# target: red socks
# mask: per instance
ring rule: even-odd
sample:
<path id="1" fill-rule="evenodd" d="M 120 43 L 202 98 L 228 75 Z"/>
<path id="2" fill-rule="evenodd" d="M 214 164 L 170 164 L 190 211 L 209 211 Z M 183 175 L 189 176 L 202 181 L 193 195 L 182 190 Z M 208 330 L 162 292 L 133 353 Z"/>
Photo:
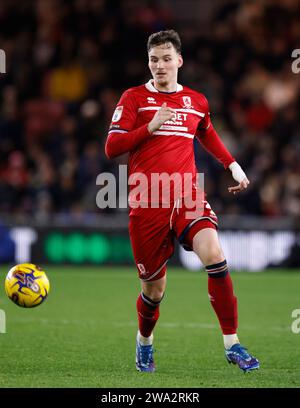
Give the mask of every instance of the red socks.
<path id="1" fill-rule="evenodd" d="M 156 302 L 145 296 L 142 291 L 137 300 L 136 305 L 138 314 L 139 330 L 143 337 L 148 337 L 150 336 L 159 317 L 159 307 L 160 301 Z"/>
<path id="2" fill-rule="evenodd" d="M 226 260 L 225 260 L 217 264 L 205 266 L 208 274 L 208 291 L 210 300 L 217 316 L 223 333 L 225 335 L 236 334 L 238 323 L 237 299 L 234 295 L 232 281 L 227 266 Z M 159 317 L 159 309 L 160 301 L 155 302 L 142 293 L 138 297 L 136 304 L 138 315 L 139 330 L 141 335 L 144 337 L 150 337 L 157 321 Z"/>
<path id="3" fill-rule="evenodd" d="M 235 334 L 237 330 L 238 323 L 237 300 L 234 294 L 232 282 L 227 266 L 226 259 L 224 261 L 217 264 L 206 266 L 206 270 L 208 274 L 208 290 L 210 301 L 219 320 L 222 331 L 224 335 Z"/>

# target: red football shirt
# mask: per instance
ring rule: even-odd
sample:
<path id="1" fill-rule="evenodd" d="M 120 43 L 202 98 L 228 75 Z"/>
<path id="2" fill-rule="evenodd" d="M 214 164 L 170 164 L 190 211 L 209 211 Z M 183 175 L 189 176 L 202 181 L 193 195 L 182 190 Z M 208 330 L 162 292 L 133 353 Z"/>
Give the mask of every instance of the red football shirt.
<path id="1" fill-rule="evenodd" d="M 151 178 L 153 174 L 167 173 L 170 177 L 176 173 L 181 176 L 181 183 L 174 182 L 171 186 L 171 203 L 176 197 L 185 195 L 183 188 L 184 184 L 183 180 L 184 174 L 190 174 L 194 183 L 197 170 L 195 166 L 193 140 L 195 135 L 200 139 L 205 148 L 227 167 L 234 159 L 226 149 L 213 128 L 210 119 L 208 102 L 204 95 L 187 87 L 177 84 L 177 91 L 168 93 L 159 91 L 153 86 L 153 79 L 147 83 L 137 87 L 131 88 L 124 92 L 114 112 L 106 144 L 106 154 L 110 158 L 129 151 L 129 177 L 135 174 L 143 173 L 148 181 L 148 187 L 142 191 L 138 201 L 150 204 L 151 196 Z M 150 135 L 147 126 L 164 102 L 176 111 L 176 118 L 166 122 L 156 131 Z M 158 202 L 163 202 L 161 195 Z M 176 192 L 174 197 L 174 188 Z"/>

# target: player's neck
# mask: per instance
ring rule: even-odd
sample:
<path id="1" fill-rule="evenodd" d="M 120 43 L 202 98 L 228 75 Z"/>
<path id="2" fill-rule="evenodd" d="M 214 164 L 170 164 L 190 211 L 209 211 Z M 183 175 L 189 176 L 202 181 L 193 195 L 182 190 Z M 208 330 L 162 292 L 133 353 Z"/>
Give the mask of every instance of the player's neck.
<path id="1" fill-rule="evenodd" d="M 177 90 L 177 78 L 176 80 L 171 82 L 164 85 L 161 85 L 159 84 L 154 80 L 153 84 L 155 88 L 159 91 L 164 92 L 176 92 Z"/>

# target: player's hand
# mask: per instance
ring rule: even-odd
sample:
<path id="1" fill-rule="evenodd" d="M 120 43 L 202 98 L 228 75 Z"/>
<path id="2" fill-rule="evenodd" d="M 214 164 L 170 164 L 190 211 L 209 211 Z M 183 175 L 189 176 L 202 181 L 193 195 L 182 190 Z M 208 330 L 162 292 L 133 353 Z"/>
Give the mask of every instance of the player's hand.
<path id="1" fill-rule="evenodd" d="M 167 103 L 165 102 L 164 102 L 161 107 L 155 114 L 152 120 L 149 122 L 148 127 L 149 132 L 152 133 L 159 129 L 161 125 L 167 121 L 175 118 L 176 116 L 176 112 L 173 108 L 167 107 Z"/>
<path id="2" fill-rule="evenodd" d="M 234 194 L 234 195 L 246 189 L 250 183 L 250 182 L 246 177 L 243 181 L 236 186 L 228 187 L 228 190 L 229 192 Z"/>
<path id="3" fill-rule="evenodd" d="M 236 194 L 246 189 L 250 183 L 246 175 L 240 166 L 237 162 L 232 162 L 229 167 L 232 172 L 233 177 L 239 184 L 236 186 L 229 187 L 228 190 L 231 193 Z"/>

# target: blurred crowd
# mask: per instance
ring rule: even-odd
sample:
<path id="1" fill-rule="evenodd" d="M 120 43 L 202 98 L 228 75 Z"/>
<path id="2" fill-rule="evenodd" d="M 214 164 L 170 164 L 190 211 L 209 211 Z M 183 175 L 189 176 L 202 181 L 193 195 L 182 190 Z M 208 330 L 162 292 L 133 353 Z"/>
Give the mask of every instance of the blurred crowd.
<path id="1" fill-rule="evenodd" d="M 227 193 L 227 187 L 233 183 L 230 172 L 226 171 L 195 142 L 196 161 L 199 171 L 205 172 L 205 186 L 210 204 L 218 214 L 248 214 L 275 217 L 285 215 L 300 217 L 300 75 L 292 72 L 292 50 L 300 47 L 300 3 L 296 0 L 218 1 L 210 20 L 203 27 L 197 23 L 197 14 L 194 21 L 182 21 L 176 17 L 176 3 L 171 7 L 168 2 L 133 0 L 120 1 L 98 0 L 44 0 L 34 1 L 2 0 L 0 6 L 0 48 L 6 51 L 6 74 L 0 74 L 0 212 L 13 214 L 17 217 L 27 215 L 37 220 L 47 220 L 56 212 L 65 217 L 84 217 L 99 211 L 96 206 L 96 176 L 103 171 L 118 173 L 118 164 L 127 162 L 125 156 L 111 162 L 104 157 L 104 145 L 113 110 L 124 89 L 146 82 L 151 77 L 147 65 L 146 41 L 149 34 L 162 29 L 175 28 L 182 38 L 184 65 L 180 72 L 179 82 L 204 93 L 209 100 L 212 120 L 223 141 L 246 172 L 251 183 L 246 193 L 233 197 Z"/>

